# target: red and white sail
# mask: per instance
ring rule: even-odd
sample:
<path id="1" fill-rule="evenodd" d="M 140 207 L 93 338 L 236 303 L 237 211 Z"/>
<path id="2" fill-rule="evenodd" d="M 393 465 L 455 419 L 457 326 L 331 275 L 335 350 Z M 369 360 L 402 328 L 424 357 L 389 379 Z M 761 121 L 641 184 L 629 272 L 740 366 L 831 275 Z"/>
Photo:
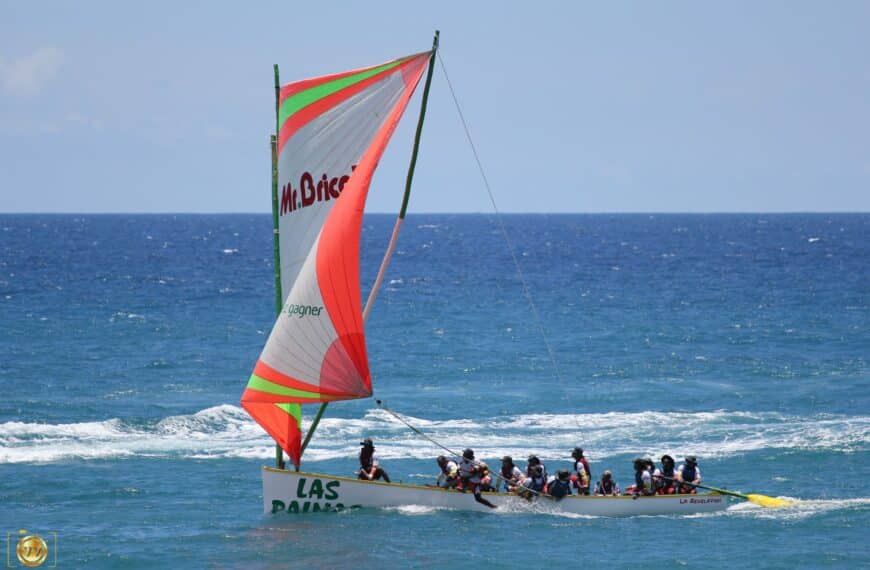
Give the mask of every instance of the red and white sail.
<path id="1" fill-rule="evenodd" d="M 279 109 L 278 174 L 279 240 L 283 306 L 242 397 L 242 406 L 267 430 L 298 466 L 300 457 L 300 404 L 367 397 L 372 393 L 363 325 L 359 273 L 359 243 L 364 205 L 374 170 L 430 59 L 430 51 L 369 68 L 288 84 L 280 89 Z"/>

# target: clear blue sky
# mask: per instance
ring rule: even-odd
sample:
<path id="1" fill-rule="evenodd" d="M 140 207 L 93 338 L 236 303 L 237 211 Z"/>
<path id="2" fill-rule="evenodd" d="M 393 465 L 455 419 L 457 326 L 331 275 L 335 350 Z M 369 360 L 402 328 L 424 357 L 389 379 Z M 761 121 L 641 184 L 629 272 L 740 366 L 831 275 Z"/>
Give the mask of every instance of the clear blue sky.
<path id="1" fill-rule="evenodd" d="M 269 134 L 274 127 L 272 63 L 280 64 L 283 82 L 370 65 L 429 48 L 433 29 L 441 29 L 443 55 L 501 210 L 511 212 L 717 212 L 870 211 L 870 2 L 599 3 L 557 2 L 254 2 L 248 3 L 130 2 L 2 2 L 0 13 L 0 212 L 269 212 Z M 411 208 L 415 212 L 486 212 L 491 210 L 440 68 L 435 78 Z M 392 212 L 398 208 L 418 105 L 419 93 L 383 160 L 369 199 L 369 211 Z"/>

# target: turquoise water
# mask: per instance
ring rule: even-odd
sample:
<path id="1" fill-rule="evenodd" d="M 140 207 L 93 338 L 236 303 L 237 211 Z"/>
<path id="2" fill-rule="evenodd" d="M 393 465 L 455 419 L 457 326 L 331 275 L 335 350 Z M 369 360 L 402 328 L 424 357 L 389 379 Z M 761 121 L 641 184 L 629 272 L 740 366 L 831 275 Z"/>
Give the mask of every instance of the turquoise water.
<path id="1" fill-rule="evenodd" d="M 864 533 L 870 525 L 870 376 L 866 367 L 870 344 L 868 215 L 529 215 L 504 217 L 559 368 L 555 370 L 494 218 L 480 215 L 410 215 L 366 332 L 376 395 L 448 447 L 471 446 L 492 464 L 500 455 L 538 453 L 551 469 L 568 464 L 572 447 L 582 444 L 596 474 L 610 468 L 623 486 L 631 481 L 630 459 L 639 454 L 697 455 L 707 484 L 800 499 L 794 509 L 770 511 L 739 503 L 723 514 L 690 517 L 584 518 L 539 512 L 475 513 L 410 508 L 294 517 L 261 515 L 260 467 L 274 458 L 270 441 L 237 404 L 269 329 L 273 312 L 270 216 L 0 216 L 0 376 L 5 396 L 0 405 L 0 531 L 57 532 L 59 568 L 124 568 L 433 567 L 450 561 L 493 568 L 657 565 L 794 567 L 856 567 L 870 564 Z M 393 479 L 422 484 L 434 479 L 437 450 L 377 408 L 371 399 L 332 405 L 305 458 L 304 469 L 351 475 L 360 437 L 372 436 Z M 370 284 L 392 227 L 391 216 L 367 216 L 363 236 L 363 283 Z"/>

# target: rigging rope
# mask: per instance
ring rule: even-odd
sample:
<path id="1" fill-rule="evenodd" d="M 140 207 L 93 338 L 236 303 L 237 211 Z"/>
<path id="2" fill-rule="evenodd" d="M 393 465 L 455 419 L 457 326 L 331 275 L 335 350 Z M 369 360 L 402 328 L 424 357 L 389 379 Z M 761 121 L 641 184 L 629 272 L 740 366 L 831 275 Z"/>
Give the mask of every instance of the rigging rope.
<path id="1" fill-rule="evenodd" d="M 488 194 L 502 234 L 512 258 L 518 275 L 521 281 L 523 293 L 529 304 L 548 353 L 554 370 L 559 381 L 564 386 L 564 381 L 553 350 L 545 331 L 536 305 L 533 300 L 531 293 L 503 221 L 481 161 L 475 145 L 472 139 L 468 125 L 463 114 L 456 94 L 447 72 L 445 64 L 439 50 L 437 57 L 446 80 L 453 100 L 482 179 Z"/>
<path id="2" fill-rule="evenodd" d="M 408 422 L 399 414 L 387 407 L 380 398 L 375 400 L 378 406 L 398 420 L 421 437 L 427 440 L 436 446 L 446 451 L 453 456 L 461 459 L 462 455 L 452 450 L 429 436 Z M 515 486 L 541 497 L 550 497 L 550 496 L 520 484 L 518 482 Z M 513 485 L 513 482 L 509 481 L 496 471 L 490 470 L 489 472 L 494 475 L 497 479 Z"/>

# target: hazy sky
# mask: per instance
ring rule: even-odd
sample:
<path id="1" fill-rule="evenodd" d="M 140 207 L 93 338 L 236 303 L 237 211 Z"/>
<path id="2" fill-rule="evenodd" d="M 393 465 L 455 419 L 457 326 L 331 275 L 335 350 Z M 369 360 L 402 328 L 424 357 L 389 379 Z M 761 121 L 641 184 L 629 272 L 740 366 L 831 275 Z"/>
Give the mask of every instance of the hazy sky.
<path id="1" fill-rule="evenodd" d="M 0 0 L 0 212 L 269 212 L 271 207 L 268 138 L 274 126 L 273 62 L 281 66 L 282 82 L 366 66 L 430 48 L 433 29 L 441 29 L 442 54 L 501 210 L 512 212 L 671 212 L 870 211 L 870 2 L 589 3 L 571 2 L 255 2 L 245 3 L 139 2 L 28 2 Z M 485 212 L 492 211 L 440 68 L 435 79 L 410 209 L 414 212 Z M 397 211 L 418 105 L 419 92 L 383 160 L 369 197 L 369 211 Z"/>

